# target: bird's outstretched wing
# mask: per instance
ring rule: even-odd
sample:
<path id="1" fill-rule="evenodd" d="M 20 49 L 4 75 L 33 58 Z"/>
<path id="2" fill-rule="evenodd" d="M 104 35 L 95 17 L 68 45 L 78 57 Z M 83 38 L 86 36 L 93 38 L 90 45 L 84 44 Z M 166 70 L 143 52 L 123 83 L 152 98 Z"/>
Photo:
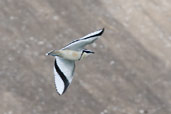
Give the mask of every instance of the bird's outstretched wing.
<path id="1" fill-rule="evenodd" d="M 82 50 L 85 46 L 94 42 L 98 37 L 99 36 L 103 34 L 104 30 L 104 29 L 104 28 L 97 31 L 91 33 L 79 39 L 73 41 L 63 48 L 64 49 L 78 50 Z"/>
<path id="2" fill-rule="evenodd" d="M 56 89 L 59 95 L 62 95 L 66 90 L 70 84 L 72 80 L 75 67 L 75 62 L 73 61 L 67 60 L 56 56 L 55 59 L 54 65 L 54 69 L 55 83 Z"/>

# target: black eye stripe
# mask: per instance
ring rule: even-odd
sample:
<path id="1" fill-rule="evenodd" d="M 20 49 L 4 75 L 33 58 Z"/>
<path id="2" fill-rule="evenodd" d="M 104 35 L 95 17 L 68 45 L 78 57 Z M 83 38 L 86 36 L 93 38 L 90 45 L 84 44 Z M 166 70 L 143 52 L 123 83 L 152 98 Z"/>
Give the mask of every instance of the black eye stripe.
<path id="1" fill-rule="evenodd" d="M 87 50 L 83 50 L 83 52 L 88 53 L 94 53 L 94 52 Z"/>

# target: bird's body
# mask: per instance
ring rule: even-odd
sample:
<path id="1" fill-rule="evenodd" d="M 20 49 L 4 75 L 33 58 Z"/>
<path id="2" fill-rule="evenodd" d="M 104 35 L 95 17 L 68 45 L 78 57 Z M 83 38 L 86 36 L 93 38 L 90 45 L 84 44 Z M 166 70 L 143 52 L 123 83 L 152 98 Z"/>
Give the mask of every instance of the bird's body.
<path id="1" fill-rule="evenodd" d="M 96 31 L 85 36 L 68 44 L 68 45 L 63 48 L 59 50 L 53 50 L 47 53 L 46 55 L 56 56 L 55 57 L 54 67 L 55 83 L 57 92 L 61 95 L 65 92 L 71 82 L 72 82 L 74 70 L 75 70 L 75 61 L 80 60 L 81 60 L 89 55 L 95 53 L 89 50 L 83 48 L 85 47 L 85 46 L 92 43 L 99 38 L 97 37 L 103 34 L 102 33 L 104 32 L 104 29 L 102 29 L 97 31 Z"/>
<path id="2" fill-rule="evenodd" d="M 76 61 L 77 60 L 81 60 L 82 56 L 81 58 L 82 51 L 66 50 L 62 50 L 60 51 L 61 53 L 61 57 L 63 57 L 63 58 L 68 60 L 72 60 Z M 85 55 L 84 53 L 83 55 Z"/>
<path id="3" fill-rule="evenodd" d="M 74 61 L 83 59 L 84 58 L 91 54 L 92 53 L 87 53 L 83 52 L 86 50 L 74 51 L 76 50 L 55 50 L 51 52 L 51 55 L 56 56 L 58 56 L 65 59 Z"/>

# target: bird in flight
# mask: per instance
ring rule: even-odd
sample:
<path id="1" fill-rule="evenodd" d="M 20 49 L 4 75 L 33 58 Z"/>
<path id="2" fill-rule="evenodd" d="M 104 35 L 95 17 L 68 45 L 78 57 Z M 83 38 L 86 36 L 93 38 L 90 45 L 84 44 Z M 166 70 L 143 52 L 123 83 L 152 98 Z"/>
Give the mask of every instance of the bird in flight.
<path id="1" fill-rule="evenodd" d="M 47 53 L 46 54 L 46 55 L 50 55 L 55 57 L 54 66 L 54 70 L 55 84 L 57 92 L 60 95 L 64 94 L 64 93 L 67 89 L 69 85 L 70 85 L 73 78 L 73 76 L 75 68 L 75 61 L 78 61 L 86 57 L 91 54 L 94 54 L 94 52 L 90 50 L 85 49 L 84 47 L 87 45 L 92 43 L 96 40 L 103 34 L 104 30 L 104 28 L 99 30 L 98 30 L 87 35 L 79 39 L 73 41 L 63 48 L 59 50 L 53 50 Z"/>

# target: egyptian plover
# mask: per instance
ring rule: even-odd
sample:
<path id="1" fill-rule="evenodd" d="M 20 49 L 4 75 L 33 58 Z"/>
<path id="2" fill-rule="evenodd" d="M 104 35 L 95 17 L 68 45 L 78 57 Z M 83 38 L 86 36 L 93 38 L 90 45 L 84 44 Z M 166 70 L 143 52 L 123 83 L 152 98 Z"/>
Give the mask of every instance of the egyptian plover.
<path id="1" fill-rule="evenodd" d="M 103 34 L 104 30 L 104 28 L 97 31 L 91 33 L 79 39 L 73 41 L 63 48 L 59 50 L 53 50 L 45 54 L 48 55 L 55 56 L 54 68 L 55 82 L 56 89 L 59 95 L 62 95 L 66 90 L 70 84 L 73 78 L 73 76 L 75 68 L 75 61 L 80 60 L 88 56 L 89 55 L 94 53 L 94 52 L 83 48 L 85 47 L 85 46 L 92 43 L 96 40 Z"/>

